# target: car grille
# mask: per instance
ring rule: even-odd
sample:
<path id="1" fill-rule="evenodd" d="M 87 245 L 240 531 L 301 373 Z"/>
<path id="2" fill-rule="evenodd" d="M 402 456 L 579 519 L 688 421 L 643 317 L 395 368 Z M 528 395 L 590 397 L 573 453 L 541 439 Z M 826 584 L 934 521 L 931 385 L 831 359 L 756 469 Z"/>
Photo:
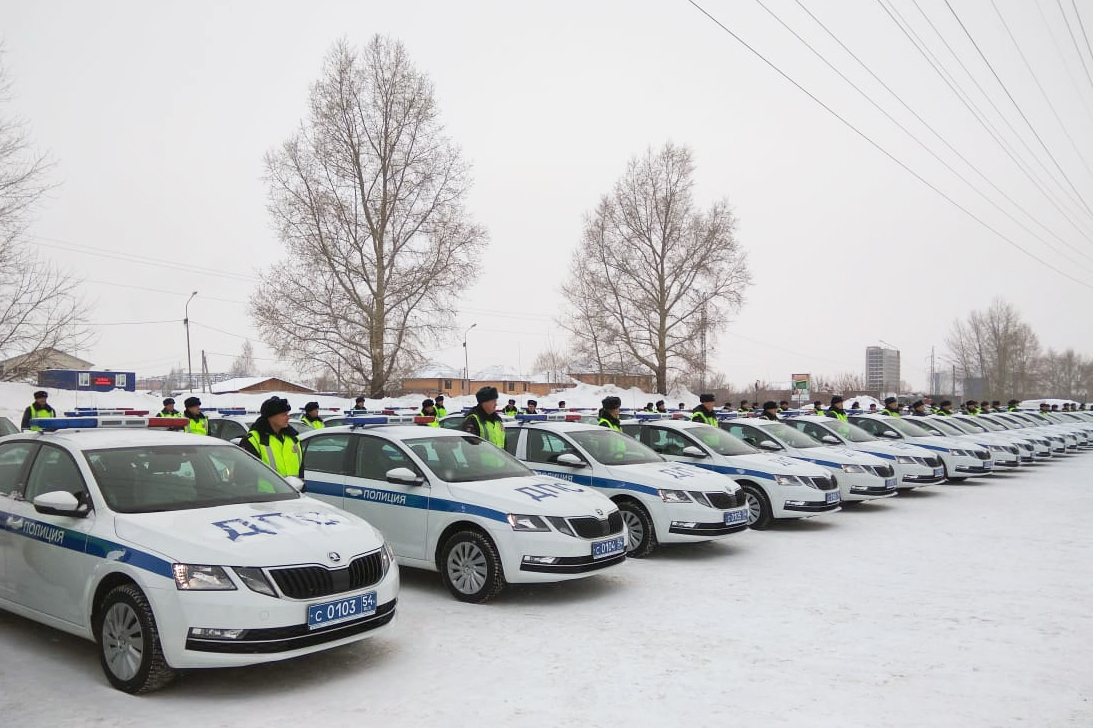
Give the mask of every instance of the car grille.
<path id="1" fill-rule="evenodd" d="M 309 566 L 275 569 L 270 569 L 270 574 L 281 591 L 286 597 L 297 599 L 308 599 L 360 589 L 378 583 L 383 578 L 383 566 L 380 550 L 354 559 L 346 568 L 330 569 L 320 566 Z"/>
<path id="2" fill-rule="evenodd" d="M 989 451 L 981 450 L 977 450 L 973 452 L 977 458 L 981 460 L 989 460 L 991 456 L 990 455 Z"/>
<path id="3" fill-rule="evenodd" d="M 623 523 L 620 511 L 614 511 L 605 519 L 600 519 L 593 517 L 576 517 L 567 519 L 570 526 L 578 537 L 589 539 L 602 537 L 614 534 L 623 530 Z"/>
<path id="4" fill-rule="evenodd" d="M 916 458 L 920 463 L 932 468 L 941 467 L 942 464 L 940 458 L 935 456 L 930 457 Z"/>
<path id="5" fill-rule="evenodd" d="M 817 489 L 824 491 L 833 490 L 837 489 L 837 484 L 833 478 L 821 477 L 814 477 L 810 478 L 802 478 L 810 480 Z"/>
<path id="6" fill-rule="evenodd" d="M 702 494 L 708 499 L 711 506 L 716 509 L 729 509 L 746 505 L 746 495 L 742 488 L 736 494 L 724 492 L 706 492 Z"/>
<path id="7" fill-rule="evenodd" d="M 867 469 L 871 471 L 878 476 L 884 478 L 888 478 L 894 476 L 894 470 L 892 466 L 888 465 L 884 465 L 882 466 L 867 466 Z"/>

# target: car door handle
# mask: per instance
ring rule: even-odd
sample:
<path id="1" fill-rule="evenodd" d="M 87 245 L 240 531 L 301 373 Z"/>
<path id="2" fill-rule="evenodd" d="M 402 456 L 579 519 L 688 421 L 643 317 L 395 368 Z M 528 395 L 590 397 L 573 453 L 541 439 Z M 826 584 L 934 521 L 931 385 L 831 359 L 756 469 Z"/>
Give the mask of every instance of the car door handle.
<path id="1" fill-rule="evenodd" d="M 351 487 L 345 488 L 345 495 L 355 497 L 363 494 L 363 490 L 357 488 Z"/>
<path id="2" fill-rule="evenodd" d="M 21 529 L 23 525 L 23 518 L 19 517 L 11 516 L 6 521 L 7 526 L 12 529 L 15 530 Z"/>

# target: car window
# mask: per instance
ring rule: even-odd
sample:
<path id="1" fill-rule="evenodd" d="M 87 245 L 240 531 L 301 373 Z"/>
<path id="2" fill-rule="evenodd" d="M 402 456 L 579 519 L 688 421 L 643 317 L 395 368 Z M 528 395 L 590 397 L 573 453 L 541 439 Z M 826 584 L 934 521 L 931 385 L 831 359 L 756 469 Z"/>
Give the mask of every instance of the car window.
<path id="1" fill-rule="evenodd" d="M 646 439 L 646 444 L 657 453 L 667 455 L 681 455 L 684 448 L 693 444 L 684 436 L 678 432 L 661 428 L 649 428 L 651 431 Z"/>
<path id="2" fill-rule="evenodd" d="M 510 427 L 505 429 L 505 450 L 515 456 L 519 440 L 519 428 Z"/>
<path id="3" fill-rule="evenodd" d="M 37 447 L 36 443 L 26 442 L 0 444 L 0 494 L 5 495 L 15 492 L 21 492 L 25 474 L 25 467 L 29 457 Z"/>
<path id="4" fill-rule="evenodd" d="M 438 478 L 448 482 L 465 482 L 527 476 L 531 474 L 526 466 L 508 453 L 477 437 L 467 435 L 462 437 L 438 436 L 409 439 L 405 442 L 410 448 Z"/>
<path id="5" fill-rule="evenodd" d="M 879 420 L 870 418 L 853 419 L 853 423 L 873 436 L 881 436 L 884 432 L 892 429 L 883 422 Z"/>
<path id="6" fill-rule="evenodd" d="M 48 492 L 63 491 L 71 493 L 83 502 L 87 502 L 86 485 L 76 463 L 68 453 L 60 448 L 51 446 L 43 446 L 31 467 L 24 495 L 25 500 L 32 501 L 38 496 Z"/>
<path id="7" fill-rule="evenodd" d="M 348 454 L 351 443 L 351 436 L 348 432 L 339 434 L 321 435 L 304 439 L 301 443 L 303 447 L 303 469 L 310 472 L 320 472 L 341 475 L 350 475 L 354 474 Z"/>
<path id="8" fill-rule="evenodd" d="M 397 468 L 408 468 L 416 474 L 421 475 L 420 470 L 407 455 L 394 443 L 377 437 L 366 435 L 357 435 L 357 447 L 354 470 L 352 474 L 358 477 L 374 480 L 385 481 L 389 470 Z"/>
<path id="9" fill-rule="evenodd" d="M 625 465 L 655 462 L 663 462 L 663 458 L 646 446 L 634 439 L 612 429 L 602 428 L 572 431 L 569 436 L 594 459 L 608 465 Z"/>
<path id="10" fill-rule="evenodd" d="M 794 420 L 788 423 L 802 432 L 818 441 L 822 442 L 825 435 L 829 436 L 833 434 L 816 424 L 811 422 L 799 421 Z"/>
<path id="11" fill-rule="evenodd" d="M 688 435 L 697 439 L 715 453 L 725 456 L 747 455 L 756 453 L 756 449 L 718 427 L 700 426 L 702 427 L 689 427 L 686 431 Z"/>
<path id="12" fill-rule="evenodd" d="M 556 463 L 559 455 L 566 453 L 576 454 L 574 448 L 561 437 L 553 433 L 532 429 L 527 429 L 526 458 L 529 462 L 544 463 Z"/>
<path id="13" fill-rule="evenodd" d="M 12 434 L 16 434 L 20 432 L 20 429 L 10 420 L 6 417 L 0 416 L 0 436 L 4 436 Z"/>

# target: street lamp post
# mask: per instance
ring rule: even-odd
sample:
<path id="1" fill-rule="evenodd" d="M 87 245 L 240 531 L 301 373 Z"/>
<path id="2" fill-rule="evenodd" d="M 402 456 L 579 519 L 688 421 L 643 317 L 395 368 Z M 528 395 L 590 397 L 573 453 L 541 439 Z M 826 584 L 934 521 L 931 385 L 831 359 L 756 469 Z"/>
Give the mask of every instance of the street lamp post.
<path id="1" fill-rule="evenodd" d="M 469 394 L 469 356 L 467 346 L 467 336 L 470 330 L 476 327 L 476 322 L 466 329 L 464 334 L 463 345 L 465 356 L 464 383 L 464 394 Z"/>
<path id="2" fill-rule="evenodd" d="M 186 329 L 187 350 L 188 370 L 188 391 L 192 391 L 192 364 L 190 342 L 190 336 L 188 312 L 188 307 L 193 298 L 197 295 L 197 291 L 193 291 L 186 303 L 185 308 L 184 325 Z"/>

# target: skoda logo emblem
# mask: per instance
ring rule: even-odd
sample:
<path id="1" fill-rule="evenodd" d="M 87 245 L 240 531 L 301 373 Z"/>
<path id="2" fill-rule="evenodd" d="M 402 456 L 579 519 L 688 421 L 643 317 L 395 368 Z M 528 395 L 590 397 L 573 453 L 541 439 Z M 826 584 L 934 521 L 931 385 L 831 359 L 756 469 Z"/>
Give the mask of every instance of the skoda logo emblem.
<path id="1" fill-rule="evenodd" d="M 341 561 L 341 557 L 339 553 L 333 551 L 328 553 L 328 557 L 333 563 L 337 563 Z"/>
<path id="2" fill-rule="evenodd" d="M 597 508 L 596 510 L 596 514 L 603 517 L 604 513 L 601 509 Z"/>

